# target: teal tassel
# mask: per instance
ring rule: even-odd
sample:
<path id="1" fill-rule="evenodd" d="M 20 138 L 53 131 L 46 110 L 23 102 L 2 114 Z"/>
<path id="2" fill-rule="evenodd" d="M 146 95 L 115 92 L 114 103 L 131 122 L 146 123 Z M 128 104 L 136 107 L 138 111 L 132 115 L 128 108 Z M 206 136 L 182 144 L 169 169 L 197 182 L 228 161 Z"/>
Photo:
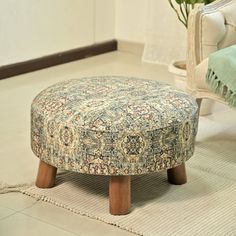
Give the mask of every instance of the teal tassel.
<path id="1" fill-rule="evenodd" d="M 231 91 L 226 85 L 221 82 L 212 69 L 209 68 L 207 72 L 206 79 L 206 81 L 210 89 L 217 94 L 224 98 L 227 103 L 231 106 L 236 108 L 236 94 Z"/>

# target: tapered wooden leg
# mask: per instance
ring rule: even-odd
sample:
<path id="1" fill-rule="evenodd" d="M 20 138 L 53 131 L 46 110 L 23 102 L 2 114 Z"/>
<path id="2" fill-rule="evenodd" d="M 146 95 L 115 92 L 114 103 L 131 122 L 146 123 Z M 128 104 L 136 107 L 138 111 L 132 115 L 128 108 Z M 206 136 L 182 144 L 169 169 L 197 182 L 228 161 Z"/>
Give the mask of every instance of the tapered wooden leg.
<path id="1" fill-rule="evenodd" d="M 200 114 L 201 102 L 202 104 L 202 98 L 197 98 L 196 101 L 198 105 L 199 111 Z"/>
<path id="2" fill-rule="evenodd" d="M 131 202 L 131 193 L 130 189 L 131 181 L 131 177 L 129 176 L 112 176 L 110 177 L 109 188 L 109 200 L 110 210 L 110 214 L 115 215 L 124 215 L 129 213 L 130 212 Z"/>
<path id="3" fill-rule="evenodd" d="M 179 185 L 185 184 L 187 181 L 186 171 L 185 169 L 185 165 L 184 163 L 178 166 L 167 170 L 168 181 L 172 184 Z"/>
<path id="4" fill-rule="evenodd" d="M 35 183 L 37 187 L 42 188 L 49 188 L 53 187 L 55 183 L 55 179 L 57 170 L 57 168 L 50 165 L 46 163 L 41 160 L 40 161 L 38 171 L 37 180 L 36 178 L 36 183 Z"/>
<path id="5" fill-rule="evenodd" d="M 204 99 L 200 98 L 196 98 L 196 100 L 198 107 L 198 115 L 200 116 L 201 107 L 202 101 Z"/>

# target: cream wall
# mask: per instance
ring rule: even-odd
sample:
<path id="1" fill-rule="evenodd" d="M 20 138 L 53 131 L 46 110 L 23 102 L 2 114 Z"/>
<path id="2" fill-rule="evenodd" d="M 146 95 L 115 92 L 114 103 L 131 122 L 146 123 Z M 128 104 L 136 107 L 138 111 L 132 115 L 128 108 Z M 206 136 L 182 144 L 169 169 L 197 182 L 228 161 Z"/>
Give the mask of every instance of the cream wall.
<path id="1" fill-rule="evenodd" d="M 99 42 L 104 41 L 115 38 L 115 0 L 95 0 L 95 18 L 94 16 L 95 22 L 95 42 Z"/>
<path id="2" fill-rule="evenodd" d="M 146 34 L 147 30 L 150 30 L 150 20 L 152 20 L 152 14 L 155 14 L 156 26 L 156 32 L 159 32 L 161 36 L 163 32 L 166 36 L 169 30 L 171 36 L 172 31 L 177 29 L 181 36 L 182 37 L 185 31 L 184 27 L 180 23 L 177 18 L 174 12 L 169 5 L 167 0 L 115 0 L 116 2 L 115 30 L 115 34 L 116 38 L 129 41 L 141 42 L 141 43 L 145 42 Z M 158 9 L 152 9 L 154 1 L 158 1 Z M 175 41 L 175 38 L 171 38 L 171 40 Z"/>
<path id="3" fill-rule="evenodd" d="M 148 1 L 150 0 L 115 0 L 116 7 L 115 24 L 115 35 L 117 39 L 118 39 L 137 42 L 144 42 L 145 38 L 145 32 L 148 10 Z M 156 0 L 159 1 L 164 1 L 162 0 Z"/>
<path id="4" fill-rule="evenodd" d="M 79 47 L 114 38 L 114 15 L 115 5 L 113 0 L 37 0 L 1 0 L 0 15 L 0 65 L 10 64 L 27 60 Z"/>
<path id="5" fill-rule="evenodd" d="M 120 46 L 127 51 L 128 47 L 132 50 L 131 44 L 124 41 L 137 42 L 138 49 L 142 47 L 139 46 L 145 44 L 143 58 L 144 61 L 155 63 L 168 64 L 173 60 L 186 59 L 186 53 L 187 37 L 185 27 L 179 22 L 175 13 L 167 0 L 116 0 L 116 5 L 115 36 L 118 40 L 122 40 L 120 44 L 125 44 Z"/>
<path id="6" fill-rule="evenodd" d="M 150 0 L 49 0 L 1 0 L 0 15 L 0 66 L 28 60 L 79 47 L 115 38 L 123 40 L 145 43 L 146 34 L 146 30 L 148 26 L 148 20 L 150 16 L 149 9 Z M 155 0 L 160 2 L 160 7 L 157 12 L 160 16 L 160 22 L 163 22 L 163 18 L 166 19 L 165 24 L 160 23 L 157 28 L 160 30 L 160 35 L 168 30 L 171 32 L 169 22 L 169 16 L 173 13 L 166 2 L 161 2 L 164 0 Z M 177 20 L 175 24 L 180 24 Z"/>

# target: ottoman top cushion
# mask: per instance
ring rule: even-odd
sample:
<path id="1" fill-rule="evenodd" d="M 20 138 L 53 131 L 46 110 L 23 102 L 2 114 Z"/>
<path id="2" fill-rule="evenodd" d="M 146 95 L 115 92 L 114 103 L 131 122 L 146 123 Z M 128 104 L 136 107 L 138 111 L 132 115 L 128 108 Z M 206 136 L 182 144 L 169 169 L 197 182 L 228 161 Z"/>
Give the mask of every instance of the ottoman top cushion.
<path id="1" fill-rule="evenodd" d="M 32 105 L 32 109 L 38 111 L 48 118 L 58 120 L 66 124 L 68 122 L 76 124 L 77 127 L 90 130 L 106 132 L 119 132 L 122 130 L 139 132 L 142 131 L 148 131 L 175 125 L 184 121 L 191 119 L 197 111 L 196 103 L 194 99 L 185 93 L 178 90 L 168 85 L 152 80 L 148 80 L 133 78 L 109 76 L 103 77 L 95 77 L 76 79 L 70 80 L 56 84 L 42 91 L 35 99 Z"/>

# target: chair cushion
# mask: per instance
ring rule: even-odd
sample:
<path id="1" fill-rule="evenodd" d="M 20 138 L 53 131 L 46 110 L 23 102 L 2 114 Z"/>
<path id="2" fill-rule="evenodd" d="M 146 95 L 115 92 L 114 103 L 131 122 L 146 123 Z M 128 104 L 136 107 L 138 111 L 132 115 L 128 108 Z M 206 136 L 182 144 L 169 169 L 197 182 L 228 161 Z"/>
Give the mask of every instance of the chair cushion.
<path id="1" fill-rule="evenodd" d="M 231 45 L 236 44 L 236 3 L 231 3 L 231 4 L 223 6 L 217 11 L 208 12 L 208 11 L 204 12 L 201 19 L 200 26 L 200 39 L 199 37 L 200 43 L 200 59 L 202 60 L 208 57 L 210 53 L 212 53 L 220 49 L 231 46 Z"/>

